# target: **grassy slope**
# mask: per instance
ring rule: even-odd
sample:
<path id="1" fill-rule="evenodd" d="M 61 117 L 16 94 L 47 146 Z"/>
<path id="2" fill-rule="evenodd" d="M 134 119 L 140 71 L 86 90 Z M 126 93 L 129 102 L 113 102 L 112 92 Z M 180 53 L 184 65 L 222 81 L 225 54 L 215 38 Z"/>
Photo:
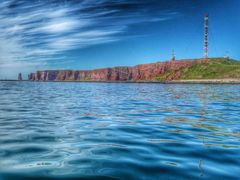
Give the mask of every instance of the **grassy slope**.
<path id="1" fill-rule="evenodd" d="M 182 68 L 178 70 L 181 74 L 180 79 L 184 80 L 191 79 L 215 79 L 234 78 L 240 78 L 240 62 L 238 61 L 221 58 L 211 58 L 213 59 L 209 59 L 207 62 L 201 63 L 197 63 L 192 66 L 188 68 Z M 165 73 L 158 77 L 155 78 L 158 80 L 164 80 L 170 75 L 174 72 L 169 70 L 165 72 Z"/>

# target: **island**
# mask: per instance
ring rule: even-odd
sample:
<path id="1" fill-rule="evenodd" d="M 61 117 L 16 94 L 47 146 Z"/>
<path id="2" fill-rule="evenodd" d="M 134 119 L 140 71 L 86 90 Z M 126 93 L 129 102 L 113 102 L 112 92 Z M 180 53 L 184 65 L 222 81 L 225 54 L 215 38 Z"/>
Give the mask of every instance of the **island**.
<path id="1" fill-rule="evenodd" d="M 169 61 L 159 62 L 147 64 L 142 64 L 131 67 L 125 66 L 106 68 L 91 70 L 44 70 L 29 74 L 28 79 L 31 81 L 64 81 L 97 82 L 163 82 L 182 82 L 186 83 L 191 82 L 191 83 L 195 82 L 197 83 L 201 82 L 205 83 L 210 82 L 222 82 L 240 82 L 240 61 L 235 60 L 227 58 L 200 58 L 198 59 L 190 59 L 178 60 L 172 59 Z"/>

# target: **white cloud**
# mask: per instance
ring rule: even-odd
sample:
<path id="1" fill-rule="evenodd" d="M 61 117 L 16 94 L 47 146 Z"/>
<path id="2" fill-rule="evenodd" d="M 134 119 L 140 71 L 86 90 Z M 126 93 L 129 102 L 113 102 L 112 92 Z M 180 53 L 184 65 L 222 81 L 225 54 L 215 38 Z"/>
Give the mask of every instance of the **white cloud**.
<path id="1" fill-rule="evenodd" d="M 77 20 L 72 19 L 68 18 L 58 18 L 60 19 L 55 19 L 50 21 L 45 25 L 36 29 L 39 32 L 44 31 L 42 32 L 51 33 L 57 33 L 68 32 L 73 30 L 81 26 L 85 26 L 87 23 L 80 22 Z"/>

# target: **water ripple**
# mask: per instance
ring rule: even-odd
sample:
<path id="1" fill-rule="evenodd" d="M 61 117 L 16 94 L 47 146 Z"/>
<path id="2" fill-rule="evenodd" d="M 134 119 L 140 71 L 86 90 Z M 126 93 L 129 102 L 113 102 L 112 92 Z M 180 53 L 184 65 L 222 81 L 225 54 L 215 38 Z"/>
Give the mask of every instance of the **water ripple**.
<path id="1" fill-rule="evenodd" d="M 11 82 L 0 82 L 0 179 L 9 179 L 13 178 L 24 179 L 58 178 L 67 179 L 77 178 L 100 179 L 165 179 L 180 178 L 184 179 L 203 178 L 237 179 L 240 171 L 240 85 L 182 85 L 152 84 L 64 83 Z"/>

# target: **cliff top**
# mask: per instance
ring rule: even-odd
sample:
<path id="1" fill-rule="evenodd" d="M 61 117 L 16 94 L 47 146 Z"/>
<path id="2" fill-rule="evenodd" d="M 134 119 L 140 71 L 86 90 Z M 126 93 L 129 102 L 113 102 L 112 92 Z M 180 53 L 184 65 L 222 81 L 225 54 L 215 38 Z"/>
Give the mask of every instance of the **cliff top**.
<path id="1" fill-rule="evenodd" d="M 196 63 L 189 67 L 180 68 L 176 71 L 170 70 L 165 71 L 164 73 L 156 77 L 156 80 L 164 81 L 168 79 L 175 80 L 175 79 L 182 80 L 189 80 L 196 79 L 194 80 L 205 79 L 221 79 L 236 78 L 236 79 L 240 78 L 240 61 L 224 58 L 211 58 L 206 61 L 204 61 L 201 63 Z"/>
<path id="2" fill-rule="evenodd" d="M 159 64 L 167 63 L 171 62 L 168 60 L 164 60 L 166 61 L 159 61 L 148 63 L 143 64 L 139 64 L 132 66 L 117 66 L 101 68 L 82 70 L 84 69 L 57 69 L 43 70 L 39 70 L 36 72 L 52 72 L 69 71 L 93 71 L 109 69 L 120 68 L 132 68 L 140 66 L 152 65 Z M 204 59 L 202 58 L 194 58 L 192 59 L 180 59 L 175 61 L 175 63 L 179 63 L 189 61 L 200 61 Z M 212 59 L 214 58 L 209 58 Z"/>

